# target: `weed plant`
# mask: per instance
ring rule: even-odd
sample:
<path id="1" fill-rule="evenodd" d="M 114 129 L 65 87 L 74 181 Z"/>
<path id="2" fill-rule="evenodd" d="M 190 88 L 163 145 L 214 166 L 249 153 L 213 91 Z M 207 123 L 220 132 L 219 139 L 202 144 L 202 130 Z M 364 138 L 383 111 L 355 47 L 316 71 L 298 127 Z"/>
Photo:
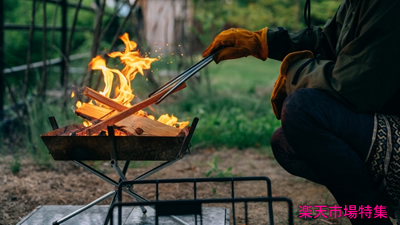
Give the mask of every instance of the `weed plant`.
<path id="1" fill-rule="evenodd" d="M 233 167 L 228 167 L 227 169 L 223 170 L 219 168 L 218 162 L 218 158 L 215 156 L 214 155 L 212 162 L 210 162 L 207 164 L 211 167 L 210 168 L 205 175 L 207 177 L 215 177 L 219 178 L 228 177 L 235 177 L 236 175 L 231 172 L 232 168 Z M 213 189 L 213 193 L 215 193 L 214 191 Z"/>

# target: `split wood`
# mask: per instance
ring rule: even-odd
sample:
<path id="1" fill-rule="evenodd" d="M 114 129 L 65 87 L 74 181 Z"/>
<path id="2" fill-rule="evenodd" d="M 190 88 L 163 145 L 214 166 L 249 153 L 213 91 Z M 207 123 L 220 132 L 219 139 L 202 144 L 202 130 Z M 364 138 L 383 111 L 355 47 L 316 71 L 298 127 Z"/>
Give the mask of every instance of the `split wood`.
<path id="1" fill-rule="evenodd" d="M 140 110 L 145 108 L 153 104 L 161 97 L 173 87 L 171 87 L 164 90 L 163 91 L 152 96 L 143 101 L 136 104 L 129 108 L 127 108 L 117 114 L 114 115 L 104 120 L 81 131 L 82 134 L 90 136 L 101 131 L 101 130 L 105 129 L 107 125 L 110 126 L 135 113 Z M 175 91 L 175 92 L 180 90 L 186 87 L 186 83 L 184 83 L 178 87 Z M 94 91 L 87 91 L 85 90 L 86 93 L 94 95 Z M 104 99 L 98 98 L 97 100 L 101 102 L 101 100 L 106 100 Z M 117 106 L 113 105 L 116 107 L 119 107 L 119 109 L 122 109 L 122 107 Z M 111 103 L 107 101 L 107 104 L 111 104 Z M 108 100 L 113 101 L 111 100 L 107 98 Z M 105 104 L 104 102 L 101 103 Z M 99 97 L 98 94 L 97 97 Z"/>
<path id="2" fill-rule="evenodd" d="M 174 137 L 179 136 L 182 130 L 178 128 L 164 124 L 158 121 L 154 120 L 141 116 L 133 114 L 123 119 L 115 124 L 115 128 L 124 132 L 128 135 L 139 136 L 149 136 L 170 137 Z M 83 103 L 81 107 L 75 111 L 75 114 L 79 116 L 92 121 L 95 120 L 104 120 L 118 113 L 116 110 L 111 109 L 98 106 L 90 104 Z"/>

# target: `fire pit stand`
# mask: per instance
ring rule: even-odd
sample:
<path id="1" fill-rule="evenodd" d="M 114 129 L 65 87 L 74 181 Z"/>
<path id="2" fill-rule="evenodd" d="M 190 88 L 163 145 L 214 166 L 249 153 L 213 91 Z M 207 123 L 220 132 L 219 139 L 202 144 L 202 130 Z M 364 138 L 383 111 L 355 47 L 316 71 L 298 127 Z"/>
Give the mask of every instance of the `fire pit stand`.
<path id="1" fill-rule="evenodd" d="M 158 160 L 167 161 L 146 172 L 131 181 L 136 181 L 144 179 L 157 172 L 169 166 L 178 161 L 190 153 L 189 147 L 191 139 L 197 124 L 199 118 L 194 118 L 189 131 L 187 135 L 178 139 L 174 137 L 159 137 L 154 139 L 154 137 L 116 137 L 114 134 L 114 126 L 107 126 L 109 137 L 72 137 L 65 136 L 61 137 L 56 134 L 50 132 L 41 136 L 49 150 L 55 160 L 71 160 L 77 165 L 89 172 L 95 175 L 114 186 L 114 190 L 104 195 L 81 208 L 54 222 L 53 225 L 58 225 L 81 213 L 95 205 L 112 196 L 112 200 L 110 205 L 109 212 L 117 197 L 119 184 L 124 181 L 128 181 L 125 176 L 131 160 Z M 90 154 L 81 154 L 90 147 L 85 148 L 86 138 L 97 138 L 95 142 L 89 141 L 91 143 L 96 143 L 101 146 L 105 138 L 108 139 L 110 148 L 109 153 L 111 166 L 115 170 L 119 177 L 119 181 L 114 180 L 104 174 L 84 163 L 80 160 L 105 160 L 104 155 L 100 154 L 95 154 L 94 158 L 89 156 L 96 152 L 88 150 Z M 130 158 L 131 155 L 125 151 L 119 151 L 118 147 L 125 146 L 126 138 L 133 138 L 132 140 L 138 140 L 147 139 L 143 142 L 152 145 L 148 148 L 154 150 L 151 140 L 160 140 L 161 144 L 166 143 L 173 143 L 172 146 L 174 149 L 175 157 L 171 158 L 171 154 L 162 154 L 157 152 L 138 159 L 134 158 Z M 132 186 L 124 186 L 121 190 L 133 197 L 136 202 L 149 202 L 148 200 L 136 193 Z M 60 130 L 54 117 L 49 118 L 53 130 Z M 126 160 L 122 170 L 118 167 L 118 160 Z M 67 143 L 65 147 L 66 150 L 60 149 L 59 142 Z M 104 223 L 105 225 L 109 223 L 110 213 L 108 213 Z M 180 149 L 176 149 L 176 145 L 180 140 L 183 140 L 180 145 Z M 183 224 L 187 224 L 176 217 L 173 219 Z M 146 214 L 147 210 L 141 205 L 142 212 Z M 65 126 L 65 130 L 69 129 Z"/>

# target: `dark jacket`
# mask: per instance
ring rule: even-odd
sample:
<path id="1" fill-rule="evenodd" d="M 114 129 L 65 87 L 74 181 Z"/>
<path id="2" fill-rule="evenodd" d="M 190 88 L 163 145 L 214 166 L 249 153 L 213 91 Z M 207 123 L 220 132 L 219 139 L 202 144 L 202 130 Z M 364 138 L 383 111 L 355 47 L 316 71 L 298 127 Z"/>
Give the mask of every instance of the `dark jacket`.
<path id="1" fill-rule="evenodd" d="M 316 58 L 311 60 L 307 59 L 297 61 L 291 64 L 286 75 L 286 90 L 287 94 L 301 88 L 315 88 L 328 91 L 334 96 L 341 100 L 355 111 L 360 112 L 395 114 L 400 115 L 400 1 L 392 0 L 344 0 L 335 15 L 323 28 L 315 27 L 309 32 L 305 29 L 294 33 L 290 33 L 283 29 L 268 29 L 268 36 L 269 58 L 281 60 L 289 53 L 302 50 L 311 50 Z M 293 79 L 298 70 L 297 78 Z"/>

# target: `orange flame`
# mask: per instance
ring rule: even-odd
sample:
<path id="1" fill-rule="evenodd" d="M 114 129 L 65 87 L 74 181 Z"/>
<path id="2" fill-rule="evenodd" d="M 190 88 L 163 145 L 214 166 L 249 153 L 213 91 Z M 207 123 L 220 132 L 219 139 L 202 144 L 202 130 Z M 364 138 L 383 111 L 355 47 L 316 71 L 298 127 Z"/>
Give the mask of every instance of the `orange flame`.
<path id="1" fill-rule="evenodd" d="M 124 106 L 131 107 L 131 102 L 135 96 L 131 87 L 131 82 L 135 77 L 137 73 L 140 73 L 143 77 L 145 69 L 150 69 L 153 62 L 159 60 L 158 58 L 141 57 L 138 49 L 137 51 L 137 44 L 133 41 L 129 41 L 129 35 L 126 33 L 119 37 L 125 43 L 125 48 L 124 52 L 113 52 L 107 55 L 112 58 L 120 57 L 120 62 L 126 66 L 121 70 L 108 68 L 104 59 L 98 56 L 92 59 L 89 65 L 93 70 L 101 70 L 104 77 L 105 86 L 103 90 L 98 92 L 109 99 L 112 91 L 114 78 L 114 74 L 116 74 L 119 82 L 119 84 L 114 91 L 114 98 L 110 98 L 114 101 Z M 170 126 L 176 126 L 182 129 L 190 123 L 188 122 L 178 122 L 178 119 L 172 115 L 165 114 L 159 117 L 158 121 Z M 155 117 L 147 114 L 148 113 L 141 110 L 135 114 L 155 120 Z M 75 106 L 79 108 L 83 105 L 78 101 Z M 92 125 L 86 122 L 85 126 L 89 126 Z M 88 103 L 92 105 L 92 102 Z M 105 107 L 107 106 L 101 105 L 99 105 Z"/>
<path id="2" fill-rule="evenodd" d="M 178 118 L 172 115 L 170 116 L 167 114 L 163 114 L 165 115 L 161 115 L 157 121 L 158 121 L 167 125 L 172 126 L 178 125 L 178 127 L 182 129 L 183 128 L 189 124 L 189 122 L 188 121 L 182 122 L 178 122 Z"/>
<path id="3" fill-rule="evenodd" d="M 101 70 L 104 76 L 104 80 L 105 84 L 104 90 L 99 92 L 101 94 L 109 98 L 112 90 L 112 86 L 114 77 L 114 73 L 118 75 L 119 83 L 118 91 L 116 91 L 116 97 L 111 99 L 121 104 L 129 107 L 131 106 L 130 102 L 133 100 L 134 96 L 132 93 L 132 90 L 130 86 L 130 80 L 128 80 L 124 74 L 120 71 L 116 69 L 110 69 L 106 67 L 106 63 L 104 59 L 99 56 L 95 56 L 89 64 L 93 70 Z"/>

